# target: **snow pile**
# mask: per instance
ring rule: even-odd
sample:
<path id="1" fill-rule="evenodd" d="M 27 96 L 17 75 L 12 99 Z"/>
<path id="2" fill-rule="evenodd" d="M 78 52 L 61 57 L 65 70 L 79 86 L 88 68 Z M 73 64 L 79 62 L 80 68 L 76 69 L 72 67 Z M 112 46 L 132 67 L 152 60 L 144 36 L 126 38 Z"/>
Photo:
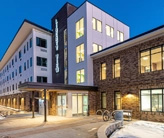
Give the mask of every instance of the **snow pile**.
<path id="1" fill-rule="evenodd" d="M 112 138 L 164 138 L 164 123 L 159 123 L 147 121 L 137 121 L 135 122 L 134 122 L 124 126 L 123 128 L 115 132 L 111 137 Z"/>
<path id="2" fill-rule="evenodd" d="M 5 117 L 0 116 L 0 120 L 3 120 Z"/>

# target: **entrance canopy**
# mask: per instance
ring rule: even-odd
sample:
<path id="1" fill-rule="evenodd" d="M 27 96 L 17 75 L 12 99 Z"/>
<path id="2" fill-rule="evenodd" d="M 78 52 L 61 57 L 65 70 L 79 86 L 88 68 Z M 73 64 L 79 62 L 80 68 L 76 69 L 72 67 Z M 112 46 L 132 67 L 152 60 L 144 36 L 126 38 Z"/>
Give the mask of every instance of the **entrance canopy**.
<path id="1" fill-rule="evenodd" d="M 48 83 L 44 83 L 30 82 L 26 82 L 24 83 L 19 85 L 19 90 L 22 91 L 44 91 L 42 90 L 46 89 L 50 91 L 65 90 L 72 90 L 87 91 L 98 91 L 98 87 L 93 86 L 89 86 L 75 85 L 58 84 Z"/>

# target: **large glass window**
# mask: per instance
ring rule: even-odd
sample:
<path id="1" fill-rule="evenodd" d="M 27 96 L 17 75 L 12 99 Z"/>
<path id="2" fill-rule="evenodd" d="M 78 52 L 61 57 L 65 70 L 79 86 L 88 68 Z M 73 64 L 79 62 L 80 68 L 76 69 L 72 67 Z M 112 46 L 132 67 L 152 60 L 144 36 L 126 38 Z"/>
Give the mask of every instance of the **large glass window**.
<path id="1" fill-rule="evenodd" d="M 164 93 L 162 89 L 154 89 L 150 90 L 141 90 L 141 111 L 150 111 L 157 112 L 161 112 L 163 111 L 164 113 L 164 100 L 163 102 Z"/>
<path id="2" fill-rule="evenodd" d="M 76 81 L 77 83 L 81 83 L 85 82 L 85 73 L 84 69 L 80 69 L 82 70 L 78 70 L 76 73 Z"/>
<path id="3" fill-rule="evenodd" d="M 64 46 L 67 46 L 67 29 L 65 29 L 64 32 Z"/>
<path id="4" fill-rule="evenodd" d="M 100 76 L 100 80 L 105 80 L 106 78 L 106 63 L 102 63 L 101 65 Z"/>
<path id="5" fill-rule="evenodd" d="M 115 110 L 119 110 L 122 109 L 121 95 L 121 92 L 115 92 L 114 95 L 114 108 Z"/>
<path id="6" fill-rule="evenodd" d="M 121 42 L 124 40 L 124 33 L 119 31 L 117 31 L 117 40 Z"/>
<path id="7" fill-rule="evenodd" d="M 106 35 L 107 35 L 113 38 L 114 36 L 114 28 L 108 25 L 106 25 Z"/>
<path id="8" fill-rule="evenodd" d="M 150 72 L 150 51 L 143 51 L 145 52 L 141 52 L 141 73 Z"/>
<path id="9" fill-rule="evenodd" d="M 37 37 L 36 38 L 36 45 L 40 47 L 47 48 L 47 40 Z"/>
<path id="10" fill-rule="evenodd" d="M 93 44 L 93 53 L 97 52 L 102 50 L 102 46 L 97 44 Z"/>
<path id="11" fill-rule="evenodd" d="M 47 67 L 47 59 L 46 58 L 38 57 L 37 58 L 37 66 L 40 66 Z"/>
<path id="12" fill-rule="evenodd" d="M 97 31 L 102 32 L 102 22 L 101 21 L 94 18 L 92 18 L 92 23 L 93 29 Z"/>
<path id="13" fill-rule="evenodd" d="M 39 76 L 37 76 L 37 82 L 42 83 L 47 83 L 47 77 Z"/>
<path id="14" fill-rule="evenodd" d="M 115 59 L 114 62 L 114 78 L 120 77 L 120 68 L 121 70 L 120 65 L 120 59 Z"/>
<path id="15" fill-rule="evenodd" d="M 76 23 L 76 39 L 77 39 L 84 35 L 84 18 L 82 18 L 77 22 Z"/>
<path id="16" fill-rule="evenodd" d="M 101 95 L 101 105 L 104 110 L 106 107 L 106 92 L 102 92 Z"/>
<path id="17" fill-rule="evenodd" d="M 82 44 L 76 47 L 76 63 L 78 63 L 84 61 L 84 44 Z"/>
<path id="18" fill-rule="evenodd" d="M 141 60 L 140 58 L 141 64 L 141 73 L 144 73 L 152 71 L 162 70 L 162 58 L 163 60 L 162 55 L 162 47 L 156 47 L 156 48 L 145 50 L 147 51 L 142 51 L 140 55 L 141 55 Z"/>
<path id="19" fill-rule="evenodd" d="M 162 60 L 161 56 L 162 58 L 161 54 L 162 56 L 161 47 L 157 47 L 159 48 L 152 49 L 151 52 L 151 69 L 152 71 L 161 70 L 162 68 Z"/>

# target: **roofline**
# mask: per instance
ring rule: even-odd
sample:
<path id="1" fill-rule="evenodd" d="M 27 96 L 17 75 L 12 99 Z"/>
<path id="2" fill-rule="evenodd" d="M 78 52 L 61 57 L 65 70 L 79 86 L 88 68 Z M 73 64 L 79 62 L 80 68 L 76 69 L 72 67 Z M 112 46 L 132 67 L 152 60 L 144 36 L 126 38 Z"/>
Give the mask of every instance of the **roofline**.
<path id="1" fill-rule="evenodd" d="M 94 86 L 90 86 L 78 85 L 70 85 L 66 84 L 52 83 L 46 83 L 30 82 L 26 82 L 24 83 L 19 85 L 18 88 L 23 91 L 26 89 L 50 89 L 48 90 L 53 89 L 68 90 L 81 90 L 94 91 L 98 91 L 98 87 Z"/>
<path id="2" fill-rule="evenodd" d="M 112 17 L 119 21 L 125 25 L 129 27 L 129 25 L 128 25 L 117 18 L 112 15 L 108 13 L 104 10 L 94 4 L 88 0 L 85 0 L 76 10 L 67 17 L 68 18 L 74 13 L 81 7 L 84 5 L 82 4 L 85 4 L 87 2 L 99 9 Z"/>
<path id="3" fill-rule="evenodd" d="M 1 58 L 0 61 L 1 62 L 9 48 L 12 43 L 17 35 L 21 28 L 25 22 L 35 26 L 44 30 L 50 33 L 52 33 L 52 31 L 35 23 L 30 21 L 26 19 L 24 19 L 24 20 L 18 29 L 16 33 L 13 38 L 8 47 Z"/>
<path id="4" fill-rule="evenodd" d="M 138 38 L 150 33 L 151 33 L 160 29 L 164 28 L 164 25 L 162 25 L 160 26 L 145 32 L 133 37 L 128 39 L 124 41 L 113 45 L 102 50 L 97 52 L 90 55 L 91 57 L 94 56 L 95 56 L 100 53 L 104 53 L 103 52 L 116 47 L 121 46 L 119 45 L 124 44 Z"/>
<path id="5" fill-rule="evenodd" d="M 67 2 L 56 12 L 56 14 L 50 19 L 52 20 L 59 12 L 64 6 L 68 4 L 76 8 L 79 8 L 71 3 Z"/>

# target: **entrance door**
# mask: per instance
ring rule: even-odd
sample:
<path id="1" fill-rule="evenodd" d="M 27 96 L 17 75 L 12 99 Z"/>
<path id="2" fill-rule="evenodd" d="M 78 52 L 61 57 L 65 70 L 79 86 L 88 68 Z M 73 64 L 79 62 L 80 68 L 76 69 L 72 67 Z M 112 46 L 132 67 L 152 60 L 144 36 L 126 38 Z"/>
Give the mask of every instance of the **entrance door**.
<path id="1" fill-rule="evenodd" d="M 86 94 L 87 95 L 81 94 L 72 94 L 72 112 L 73 116 L 82 115 L 87 115 L 88 113 L 88 95 Z"/>
<path id="2" fill-rule="evenodd" d="M 57 101 L 58 111 L 58 115 L 61 116 L 66 116 L 66 94 L 61 94 L 57 96 Z"/>
<path id="3" fill-rule="evenodd" d="M 115 110 L 120 110 L 122 108 L 121 99 L 121 93 L 119 92 L 115 92 L 114 96 L 115 100 L 114 98 L 115 103 L 114 106 Z"/>

